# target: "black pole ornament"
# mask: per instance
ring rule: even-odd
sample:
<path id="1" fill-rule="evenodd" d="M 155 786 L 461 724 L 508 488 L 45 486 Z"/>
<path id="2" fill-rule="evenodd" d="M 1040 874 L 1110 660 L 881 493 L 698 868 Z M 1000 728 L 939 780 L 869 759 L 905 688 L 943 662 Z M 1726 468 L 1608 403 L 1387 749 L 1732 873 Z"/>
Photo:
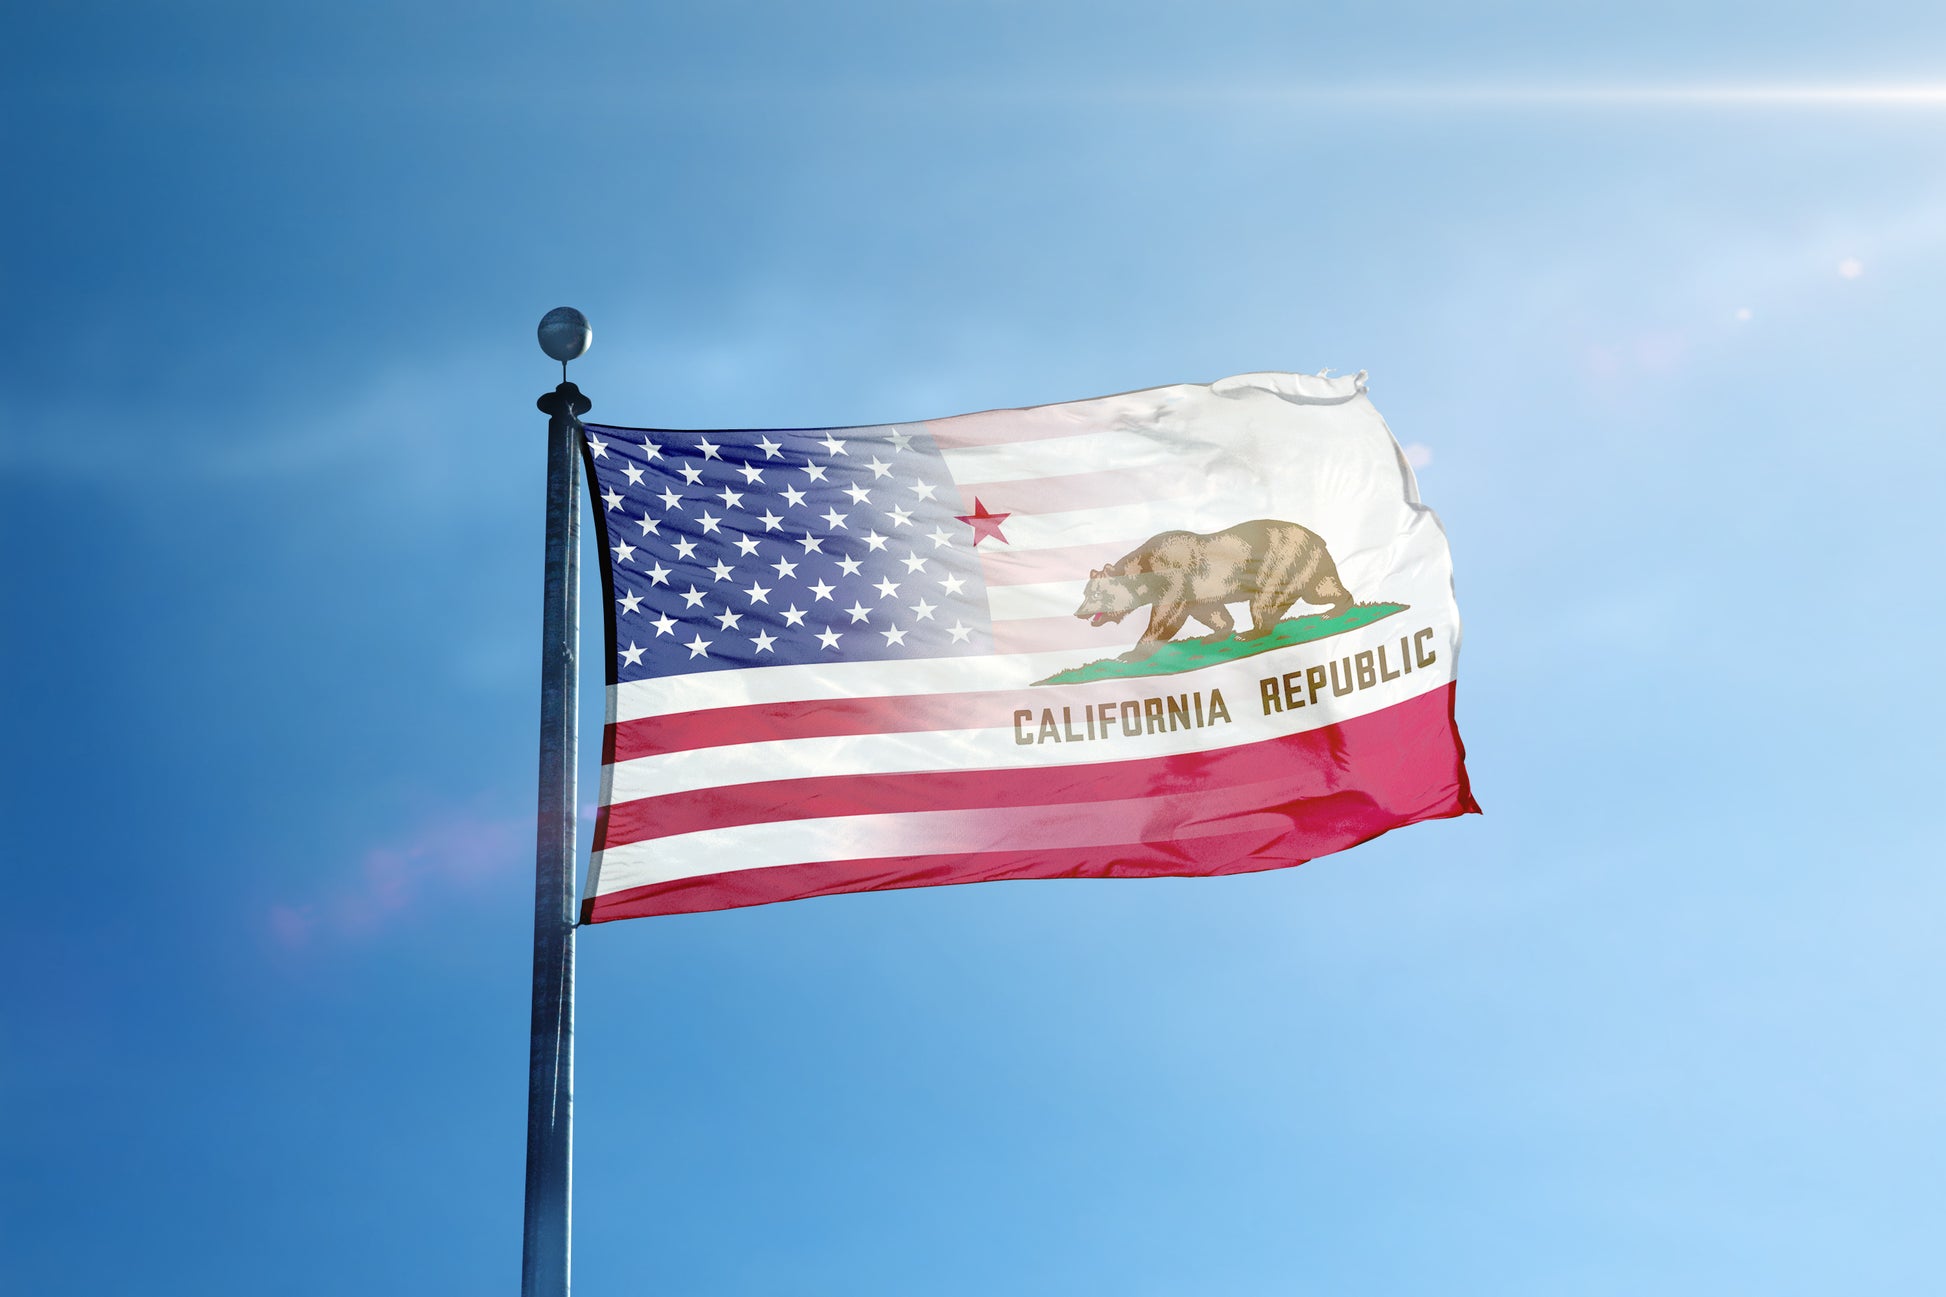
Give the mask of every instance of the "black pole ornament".
<path id="1" fill-rule="evenodd" d="M 588 322 L 580 312 L 563 306 L 547 313 L 538 330 L 543 351 L 563 365 L 563 382 L 535 403 L 549 417 L 534 941 L 522 1282 L 521 1297 L 568 1297 L 570 1277 L 571 1236 L 573 1020 L 577 803 L 580 469 L 581 417 L 592 404 L 566 377 L 566 363 L 585 353 L 592 340 Z"/>

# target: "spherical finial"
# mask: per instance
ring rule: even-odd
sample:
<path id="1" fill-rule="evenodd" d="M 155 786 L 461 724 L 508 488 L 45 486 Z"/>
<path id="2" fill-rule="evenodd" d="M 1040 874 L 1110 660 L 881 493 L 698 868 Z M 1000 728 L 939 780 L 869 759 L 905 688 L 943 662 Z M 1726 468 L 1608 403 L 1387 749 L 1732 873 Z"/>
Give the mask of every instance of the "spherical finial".
<path id="1" fill-rule="evenodd" d="M 570 307 L 558 307 L 546 313 L 538 326 L 538 336 L 541 349 L 551 358 L 564 364 L 583 355 L 591 346 L 592 332 L 588 320 L 580 311 Z"/>

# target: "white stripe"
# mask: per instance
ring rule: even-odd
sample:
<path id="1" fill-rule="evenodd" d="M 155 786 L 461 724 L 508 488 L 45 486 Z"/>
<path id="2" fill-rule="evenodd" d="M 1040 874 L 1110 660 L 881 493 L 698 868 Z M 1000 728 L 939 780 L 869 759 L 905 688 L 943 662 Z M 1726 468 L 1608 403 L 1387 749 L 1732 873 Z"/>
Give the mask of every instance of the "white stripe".
<path id="1" fill-rule="evenodd" d="M 1079 605 L 1087 584 L 1085 580 L 1012 586 L 988 587 L 992 619 L 996 622 L 1032 618 L 1071 616 Z"/>
<path id="2" fill-rule="evenodd" d="M 1154 429 L 1091 431 L 1063 438 L 941 451 L 949 471 L 963 491 L 985 490 L 997 483 L 1107 471 L 1135 473 L 1159 467 L 1190 468 L 1201 450 L 1214 457 L 1223 453 L 1215 445 L 1199 446 L 1194 440 L 1166 437 Z"/>

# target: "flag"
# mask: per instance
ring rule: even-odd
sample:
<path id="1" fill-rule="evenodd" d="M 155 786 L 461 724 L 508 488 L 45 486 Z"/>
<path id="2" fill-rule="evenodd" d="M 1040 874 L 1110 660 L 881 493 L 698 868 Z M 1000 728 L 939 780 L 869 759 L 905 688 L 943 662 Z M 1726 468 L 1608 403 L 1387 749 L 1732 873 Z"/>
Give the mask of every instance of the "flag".
<path id="1" fill-rule="evenodd" d="M 1064 404 L 873 427 L 707 432 L 587 425 L 585 452 L 601 549 L 608 653 L 603 772 L 584 922 L 720 909 L 837 893 L 1008 879 L 1214 875 L 1292 866 L 1415 821 L 1476 812 L 1452 711 L 1460 632 L 1445 534 L 1418 494 L 1412 469 L 1356 377 L 1256 374 Z"/>

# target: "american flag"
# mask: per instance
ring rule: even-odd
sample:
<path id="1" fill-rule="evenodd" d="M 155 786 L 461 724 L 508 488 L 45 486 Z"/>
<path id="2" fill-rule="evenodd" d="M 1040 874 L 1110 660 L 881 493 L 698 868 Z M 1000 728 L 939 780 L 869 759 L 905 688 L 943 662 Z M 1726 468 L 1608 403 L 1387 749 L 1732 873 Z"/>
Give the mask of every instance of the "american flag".
<path id="1" fill-rule="evenodd" d="M 609 693 L 601 801 L 584 920 L 724 908 L 840 892 L 1012 878 L 1227 873 L 1293 864 L 1413 820 L 1473 810 L 1450 713 L 1458 631 L 1443 536 L 1358 378 L 1256 375 L 1089 401 L 869 428 L 700 432 L 586 425 L 583 441 L 603 559 Z M 1148 608 L 1114 622 L 1075 616 L 1093 573 L 1171 527 L 1211 533 L 1238 521 L 1297 514 L 1327 537 L 1346 577 L 1412 609 L 1413 622 L 1366 626 L 1333 639 L 1173 673 L 1126 675 L 1112 662 L 1141 636 Z M 1344 649 L 1338 679 L 1318 666 Z"/>

